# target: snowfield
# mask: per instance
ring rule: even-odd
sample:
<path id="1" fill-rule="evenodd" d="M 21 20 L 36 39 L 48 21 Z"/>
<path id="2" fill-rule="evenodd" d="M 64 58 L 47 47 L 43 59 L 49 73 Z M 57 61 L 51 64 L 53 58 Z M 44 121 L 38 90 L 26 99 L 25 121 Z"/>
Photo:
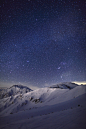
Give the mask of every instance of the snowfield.
<path id="1" fill-rule="evenodd" d="M 49 88 L 42 88 L 32 91 L 31 89 L 25 90 L 28 88 L 22 86 L 22 87 L 17 85 L 17 87 L 13 86 L 6 91 L 12 91 L 11 94 L 8 95 L 0 99 L 0 129 L 85 129 L 86 127 L 86 85 L 78 85 L 73 83 L 67 82 L 65 83 L 63 83 L 48 87 Z M 4 89 L 2 93 L 3 95 L 4 93 Z"/>

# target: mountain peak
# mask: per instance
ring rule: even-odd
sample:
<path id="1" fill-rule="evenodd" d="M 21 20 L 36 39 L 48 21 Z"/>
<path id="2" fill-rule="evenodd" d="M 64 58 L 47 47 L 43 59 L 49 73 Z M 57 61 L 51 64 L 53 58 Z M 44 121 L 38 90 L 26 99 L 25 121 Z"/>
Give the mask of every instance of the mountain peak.
<path id="1" fill-rule="evenodd" d="M 26 86 L 20 85 L 14 85 L 9 88 L 18 88 L 22 89 L 25 88 L 31 90 L 31 89 Z"/>
<path id="2" fill-rule="evenodd" d="M 22 94 L 29 92 L 31 92 L 33 90 L 27 87 L 28 86 L 18 85 L 14 85 L 9 88 L 5 89 L 1 91 L 0 96 L 1 99 L 4 98 L 14 95 L 13 96 L 15 95 Z"/>

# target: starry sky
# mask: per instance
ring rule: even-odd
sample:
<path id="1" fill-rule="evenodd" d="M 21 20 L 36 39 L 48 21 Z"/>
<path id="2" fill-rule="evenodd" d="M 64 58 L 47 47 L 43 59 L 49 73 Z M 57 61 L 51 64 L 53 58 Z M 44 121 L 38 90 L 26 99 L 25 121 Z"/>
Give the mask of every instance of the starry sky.
<path id="1" fill-rule="evenodd" d="M 1 32 L 0 55 L 0 86 L 10 86 L 14 84 L 21 84 L 26 85 L 32 87 L 39 87 L 39 88 L 51 85 L 56 83 L 63 82 L 72 82 L 76 81 L 78 82 L 82 82 L 86 81 L 86 4 L 85 0 L 1 0 L 1 6 L 0 4 L 1 14 Z"/>

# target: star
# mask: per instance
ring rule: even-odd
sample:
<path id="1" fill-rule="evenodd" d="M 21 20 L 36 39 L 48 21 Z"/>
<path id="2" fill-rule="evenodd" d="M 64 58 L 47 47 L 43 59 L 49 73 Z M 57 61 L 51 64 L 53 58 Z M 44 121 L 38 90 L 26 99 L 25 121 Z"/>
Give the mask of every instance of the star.
<path id="1" fill-rule="evenodd" d="M 61 69 L 61 67 L 58 67 L 58 69 Z"/>
<path id="2" fill-rule="evenodd" d="M 77 80 L 75 81 L 86 81 L 86 47 L 85 20 L 85 1 L 79 0 L 80 1 L 73 0 L 65 1 L 67 0 L 47 1 L 41 1 L 43 0 L 33 1 L 29 0 L 16 2 L 16 0 L 12 0 L 14 1 L 7 1 L 9 2 L 3 1 L 1 4 L 1 8 L 2 12 L 1 17 L 2 24 L 1 28 L 2 32 L 1 34 L 0 55 L 0 83 L 5 85 L 10 83 L 11 84 L 15 83 L 16 84 L 20 82 L 29 85 L 35 86 L 40 88 L 44 86 L 46 82 L 51 85 L 51 84 L 58 83 L 64 81 L 64 82 Z"/>

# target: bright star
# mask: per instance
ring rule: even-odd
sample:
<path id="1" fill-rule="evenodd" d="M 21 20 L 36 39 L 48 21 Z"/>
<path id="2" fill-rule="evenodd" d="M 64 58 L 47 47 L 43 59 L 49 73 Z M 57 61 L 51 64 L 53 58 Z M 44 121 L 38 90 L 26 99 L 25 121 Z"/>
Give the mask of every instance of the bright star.
<path id="1" fill-rule="evenodd" d="M 61 67 L 58 67 L 58 69 L 61 69 Z"/>

